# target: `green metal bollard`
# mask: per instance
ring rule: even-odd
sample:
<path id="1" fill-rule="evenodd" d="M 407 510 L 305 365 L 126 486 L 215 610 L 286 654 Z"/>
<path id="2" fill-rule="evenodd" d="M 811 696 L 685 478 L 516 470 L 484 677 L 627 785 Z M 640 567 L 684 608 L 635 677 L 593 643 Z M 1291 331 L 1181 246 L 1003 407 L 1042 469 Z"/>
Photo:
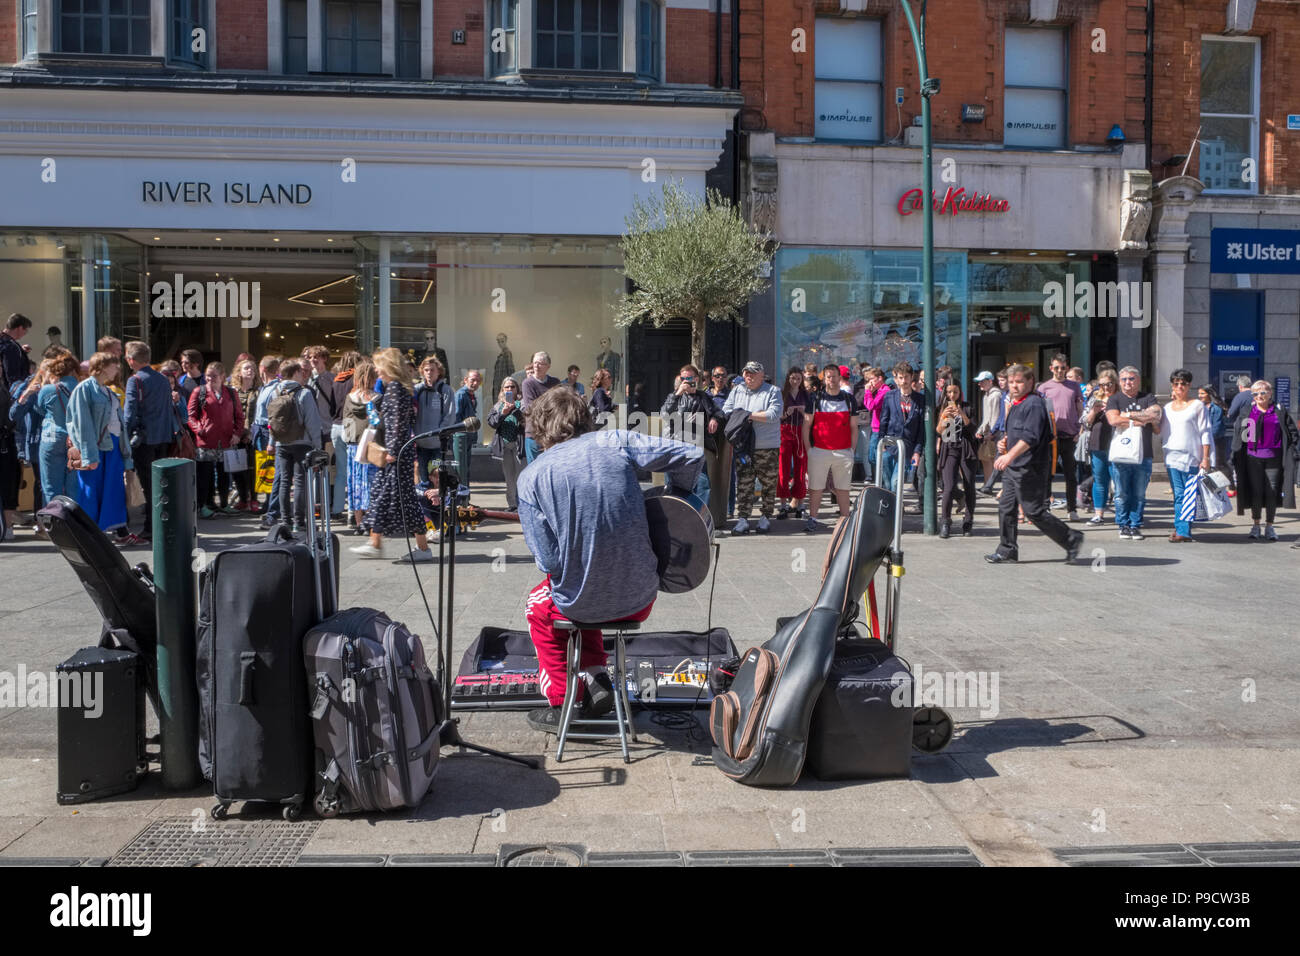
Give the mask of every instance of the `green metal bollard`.
<path id="1" fill-rule="evenodd" d="M 197 589 L 191 562 L 196 546 L 195 511 L 195 462 L 173 458 L 154 462 L 152 471 L 153 555 L 157 611 L 157 666 L 160 706 L 162 780 L 167 789 L 193 789 L 203 781 L 198 762 L 198 703 L 195 677 Z"/>

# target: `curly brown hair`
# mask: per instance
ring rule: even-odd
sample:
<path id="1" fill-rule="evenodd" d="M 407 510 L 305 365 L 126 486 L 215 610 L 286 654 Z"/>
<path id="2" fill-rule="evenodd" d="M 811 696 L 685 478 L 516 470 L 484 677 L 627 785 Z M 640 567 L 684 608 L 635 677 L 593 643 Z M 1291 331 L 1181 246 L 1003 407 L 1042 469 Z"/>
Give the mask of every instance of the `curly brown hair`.
<path id="1" fill-rule="evenodd" d="M 78 372 L 80 363 L 69 349 L 59 347 L 54 347 L 58 349 L 56 354 L 48 354 L 42 364 L 55 379 L 74 375 Z"/>
<path id="2" fill-rule="evenodd" d="M 530 404 L 527 414 L 532 426 L 533 436 L 543 450 L 597 429 L 585 399 L 569 388 L 556 387 L 548 390 Z"/>

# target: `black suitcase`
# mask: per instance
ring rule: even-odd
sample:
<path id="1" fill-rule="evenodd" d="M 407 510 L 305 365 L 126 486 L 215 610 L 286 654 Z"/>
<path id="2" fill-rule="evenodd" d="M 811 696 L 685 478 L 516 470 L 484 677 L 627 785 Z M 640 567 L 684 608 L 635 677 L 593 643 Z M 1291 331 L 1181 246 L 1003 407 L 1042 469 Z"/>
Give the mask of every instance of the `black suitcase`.
<path id="1" fill-rule="evenodd" d="M 196 670 L 200 707 L 199 763 L 219 802 L 212 810 L 214 818 L 224 817 L 233 801 L 256 801 L 282 804 L 285 819 L 296 819 L 313 792 L 314 748 L 307 680 L 303 665 L 303 640 L 308 630 L 333 612 L 337 597 L 337 538 L 328 534 L 328 512 L 321 517 L 322 531 L 313 520 L 306 543 L 295 541 L 282 524 L 273 529 L 265 542 L 220 552 L 202 573 Z M 328 471 L 314 466 L 309 479 L 313 489 Z"/>
<path id="2" fill-rule="evenodd" d="M 140 656 L 129 650 L 96 647 L 83 649 L 56 667 L 58 687 L 57 703 L 58 763 L 57 798 L 59 804 L 74 804 L 134 790 L 148 766 L 145 751 L 145 677 Z"/>
<path id="3" fill-rule="evenodd" d="M 821 780 L 846 780 L 909 777 L 913 734 L 913 679 L 908 665 L 879 640 L 858 637 L 840 638 L 836 643 L 831 669 L 813 712 L 806 761 L 806 768 Z"/>

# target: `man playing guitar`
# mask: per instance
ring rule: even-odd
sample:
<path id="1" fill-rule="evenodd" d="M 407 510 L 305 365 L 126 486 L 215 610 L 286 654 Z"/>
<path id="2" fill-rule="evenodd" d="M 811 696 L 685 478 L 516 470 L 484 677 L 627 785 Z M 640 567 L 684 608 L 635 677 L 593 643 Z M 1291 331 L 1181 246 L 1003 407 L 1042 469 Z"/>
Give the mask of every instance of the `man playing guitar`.
<path id="1" fill-rule="evenodd" d="M 546 578 L 529 593 L 526 616 L 539 663 L 541 689 L 551 706 L 528 713 L 531 728 L 556 734 L 566 685 L 565 660 L 568 634 L 553 627 L 555 618 L 588 622 L 647 619 L 659 588 L 658 560 L 652 548 L 644 498 L 637 481 L 637 469 L 666 473 L 669 487 L 687 494 L 694 488 L 703 464 L 703 449 L 690 444 L 622 430 L 597 431 L 584 399 L 570 389 L 555 388 L 536 398 L 528 412 L 542 453 L 521 472 L 518 482 L 519 515 L 526 543 Z M 591 718 L 608 713 L 613 708 L 613 691 L 600 630 L 582 630 L 581 668 L 585 694 L 581 716 Z"/>

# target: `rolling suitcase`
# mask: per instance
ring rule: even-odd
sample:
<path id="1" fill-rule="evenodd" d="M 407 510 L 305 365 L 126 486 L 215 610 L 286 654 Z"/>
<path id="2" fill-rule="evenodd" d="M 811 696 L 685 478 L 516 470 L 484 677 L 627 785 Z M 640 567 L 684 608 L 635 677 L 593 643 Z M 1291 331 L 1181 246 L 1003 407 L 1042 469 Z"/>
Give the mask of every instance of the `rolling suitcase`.
<path id="1" fill-rule="evenodd" d="M 332 611 L 337 594 L 336 542 L 328 531 L 328 506 L 319 523 L 312 521 L 305 544 L 294 539 L 283 525 L 275 526 L 264 542 L 220 552 L 202 572 L 196 672 L 200 704 L 199 763 L 218 801 L 212 812 L 215 819 L 224 817 L 234 800 L 279 803 L 286 819 L 295 819 L 311 795 L 312 735 L 307 687 L 302 668 L 302 642 L 308 630 Z M 309 514 L 314 514 L 317 485 L 328 481 L 318 458 L 309 456 Z"/>
<path id="2" fill-rule="evenodd" d="M 316 780 L 315 809 L 321 816 L 418 806 L 432 784 L 439 758 L 442 693 L 428 666 L 419 638 L 378 610 L 360 608 L 340 611 L 309 631 L 303 644 L 303 662 L 314 699 L 311 710 L 314 731 Z"/>
<path id="3" fill-rule="evenodd" d="M 129 650 L 97 647 L 83 649 L 56 667 L 58 755 L 57 798 L 59 804 L 73 804 L 134 790 L 149 764 L 145 751 L 145 679 L 141 656 Z"/>

